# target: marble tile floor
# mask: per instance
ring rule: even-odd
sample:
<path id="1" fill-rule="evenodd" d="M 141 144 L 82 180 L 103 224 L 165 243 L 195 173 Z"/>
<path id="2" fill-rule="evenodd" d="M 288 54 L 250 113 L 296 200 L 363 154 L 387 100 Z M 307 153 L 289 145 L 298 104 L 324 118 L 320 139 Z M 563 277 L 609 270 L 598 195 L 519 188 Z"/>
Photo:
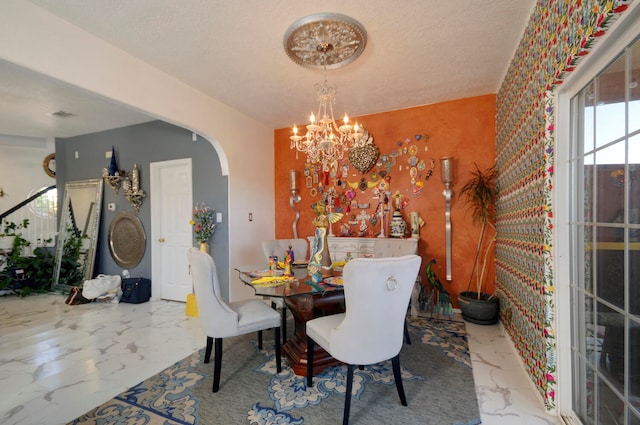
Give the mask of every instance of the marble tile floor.
<path id="1" fill-rule="evenodd" d="M 23 299 L 13 296 L 0 297 L 0 424 L 64 424 L 204 346 L 205 338 L 195 317 L 185 316 L 185 303 L 154 301 L 138 305 L 128 304 L 95 303 L 67 307 L 63 295 L 39 294 Z M 467 324 L 473 369 L 483 425 L 523 424 L 528 425 L 562 424 L 560 420 L 545 413 L 541 401 L 536 395 L 500 326 L 480 326 Z"/>
<path id="2" fill-rule="evenodd" d="M 559 418 L 546 413 L 541 397 L 537 393 L 527 375 L 512 343 L 501 325 L 484 326 L 466 323 L 467 333 L 477 397 L 483 425 L 560 425 L 565 423 Z"/>

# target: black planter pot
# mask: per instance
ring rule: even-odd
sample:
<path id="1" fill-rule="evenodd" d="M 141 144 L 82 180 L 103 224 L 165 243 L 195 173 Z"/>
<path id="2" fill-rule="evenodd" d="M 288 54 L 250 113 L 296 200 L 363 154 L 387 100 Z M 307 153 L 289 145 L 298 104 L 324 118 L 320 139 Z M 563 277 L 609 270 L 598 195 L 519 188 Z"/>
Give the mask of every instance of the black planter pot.
<path id="1" fill-rule="evenodd" d="M 471 323 L 483 325 L 489 325 L 497 323 L 499 318 L 499 299 L 495 296 L 482 293 L 479 300 L 476 292 L 467 291 L 458 294 L 458 303 L 462 313 L 463 319 Z"/>

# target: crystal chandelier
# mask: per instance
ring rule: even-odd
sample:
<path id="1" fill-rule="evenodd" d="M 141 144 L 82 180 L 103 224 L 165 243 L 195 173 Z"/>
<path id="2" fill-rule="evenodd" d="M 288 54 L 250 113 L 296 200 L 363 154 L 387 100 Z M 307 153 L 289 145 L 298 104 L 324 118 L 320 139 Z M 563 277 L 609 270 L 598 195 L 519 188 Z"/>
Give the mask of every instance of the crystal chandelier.
<path id="1" fill-rule="evenodd" d="M 336 123 L 333 108 L 336 98 L 336 86 L 328 84 L 326 73 L 328 67 L 335 69 L 353 61 L 363 51 L 366 40 L 364 29 L 357 21 L 342 15 L 332 14 L 318 14 L 301 19 L 290 27 L 285 36 L 285 49 L 292 60 L 301 65 L 312 68 L 322 68 L 324 72 L 324 80 L 322 84 L 315 84 L 318 104 L 317 115 L 311 113 L 305 135 L 299 134 L 299 129 L 294 124 L 290 148 L 306 154 L 310 163 L 320 163 L 325 167 L 330 167 L 343 158 L 349 149 L 364 145 L 367 141 L 366 131 L 356 123 L 352 126 L 346 113 L 341 124 Z"/>

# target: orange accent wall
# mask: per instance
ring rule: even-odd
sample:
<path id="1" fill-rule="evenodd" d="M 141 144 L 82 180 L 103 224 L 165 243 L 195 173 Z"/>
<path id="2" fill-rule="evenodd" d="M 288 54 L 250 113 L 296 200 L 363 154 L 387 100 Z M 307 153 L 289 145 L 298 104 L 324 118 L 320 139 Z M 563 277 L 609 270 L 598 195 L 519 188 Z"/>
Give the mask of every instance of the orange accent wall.
<path id="1" fill-rule="evenodd" d="M 480 226 L 473 224 L 458 194 L 475 162 L 482 170 L 494 164 L 496 96 L 492 94 L 407 109 L 351 118 L 367 129 L 382 154 L 389 154 L 396 149 L 414 146 L 418 148 L 417 159 L 425 161 L 426 167 L 419 178 L 424 185 L 420 194 L 413 196 L 407 155 L 398 156 L 389 174 L 391 178 L 389 190 L 394 193 L 399 189 L 407 204 L 402 211 L 410 231 L 409 211 L 418 211 L 425 222 L 420 231 L 419 253 L 423 259 L 421 277 L 430 258 L 436 258 L 435 271 L 456 302 L 458 293 L 467 290 L 475 253 Z M 291 128 L 274 130 L 275 170 L 275 238 L 293 238 L 294 210 L 290 207 L 289 172 L 293 168 L 299 171 L 297 184 L 302 201 L 294 205 L 301 211 L 297 226 L 298 236 L 305 238 L 314 234 L 312 204 L 321 199 L 321 195 L 312 197 L 309 188 L 305 187 L 305 155 L 290 149 Z M 440 157 L 454 157 L 454 176 L 452 206 L 452 281 L 446 281 L 445 232 L 445 200 L 443 195 L 444 185 L 441 181 Z M 356 190 L 358 203 L 370 203 L 367 214 L 373 214 L 379 201 L 372 199 L 374 189 Z M 347 181 L 358 182 L 364 177 L 370 182 L 372 173 L 385 168 L 376 166 L 364 176 L 351 165 Z M 494 292 L 495 270 L 492 255 L 488 261 L 488 286 L 486 292 Z M 359 214 L 360 208 L 348 213 L 332 230 L 338 236 L 341 223 L 347 221 L 352 214 Z M 367 236 L 380 233 L 380 221 L 375 227 L 370 224 Z M 425 179 L 432 159 L 436 162 L 431 177 Z M 343 193 L 346 187 L 335 187 L 338 193 Z M 305 116 L 291 118 L 301 123 Z M 416 135 L 422 135 L 421 140 L 416 140 Z M 357 226 L 351 226 L 351 230 L 357 230 Z"/>

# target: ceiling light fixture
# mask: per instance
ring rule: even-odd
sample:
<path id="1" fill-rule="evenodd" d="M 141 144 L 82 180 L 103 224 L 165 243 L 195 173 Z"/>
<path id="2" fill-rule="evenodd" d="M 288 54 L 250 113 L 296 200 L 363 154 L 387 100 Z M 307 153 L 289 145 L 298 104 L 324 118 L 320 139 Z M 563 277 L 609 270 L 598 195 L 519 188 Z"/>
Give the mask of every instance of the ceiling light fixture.
<path id="1" fill-rule="evenodd" d="M 284 36 L 284 47 L 289 57 L 299 65 L 313 69 L 322 69 L 324 73 L 324 83 L 314 85 L 317 94 L 318 106 L 317 115 L 311 114 L 304 135 L 298 135 L 298 127 L 294 125 L 290 148 L 306 154 L 309 162 L 320 163 L 327 169 L 343 158 L 348 149 L 365 145 L 368 141 L 368 135 L 364 128 L 356 123 L 352 126 L 346 113 L 340 126 L 334 119 L 333 105 L 336 100 L 337 86 L 328 84 L 326 73 L 327 69 L 337 69 L 353 61 L 363 52 L 366 42 L 366 33 L 361 24 L 349 17 L 337 14 L 323 13 L 308 16 L 299 20 L 290 26 Z"/>

